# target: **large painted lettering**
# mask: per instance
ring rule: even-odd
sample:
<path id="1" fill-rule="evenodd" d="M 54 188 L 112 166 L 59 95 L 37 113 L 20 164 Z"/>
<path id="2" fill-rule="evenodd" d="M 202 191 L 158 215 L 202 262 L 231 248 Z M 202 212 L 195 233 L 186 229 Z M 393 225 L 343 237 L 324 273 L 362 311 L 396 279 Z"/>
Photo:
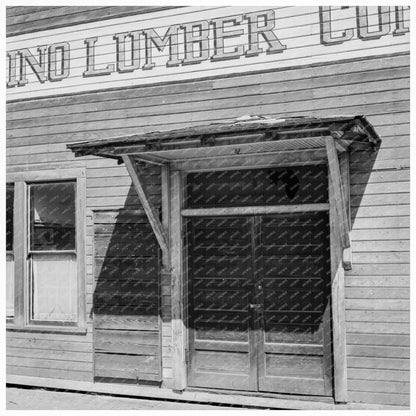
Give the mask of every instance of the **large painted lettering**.
<path id="1" fill-rule="evenodd" d="M 346 42 L 366 42 L 376 41 L 386 36 L 404 36 L 410 31 L 407 22 L 408 9 L 400 6 L 388 7 L 345 6 L 339 7 L 322 6 L 307 17 L 309 23 L 305 23 L 305 15 L 295 13 L 293 18 L 285 10 L 286 15 L 279 18 L 279 10 L 256 10 L 247 8 L 238 13 L 229 13 L 233 8 L 223 15 L 216 13 L 209 19 L 209 10 L 191 22 L 178 23 L 171 19 L 168 24 L 157 27 L 134 27 L 134 20 L 128 24 L 122 24 L 119 31 L 103 26 L 101 33 L 98 29 L 88 37 L 70 41 L 57 34 L 59 42 L 47 43 L 45 35 L 39 45 L 28 47 L 23 43 L 7 52 L 7 88 L 41 85 L 45 88 L 48 83 L 58 83 L 71 78 L 72 83 L 92 77 L 104 77 L 117 80 L 132 79 L 132 76 L 152 78 L 186 72 L 198 72 L 198 67 L 203 67 L 204 72 L 229 66 L 234 63 L 221 61 L 240 60 L 237 66 L 250 65 L 254 62 L 275 62 L 298 59 L 294 52 L 314 50 L 316 54 L 326 54 L 315 49 L 320 45 L 336 50 L 345 50 Z M 297 27 L 296 18 L 301 22 Z M 274 54 L 280 54 L 275 57 L 268 57 Z M 356 44 L 353 49 L 359 49 Z"/>

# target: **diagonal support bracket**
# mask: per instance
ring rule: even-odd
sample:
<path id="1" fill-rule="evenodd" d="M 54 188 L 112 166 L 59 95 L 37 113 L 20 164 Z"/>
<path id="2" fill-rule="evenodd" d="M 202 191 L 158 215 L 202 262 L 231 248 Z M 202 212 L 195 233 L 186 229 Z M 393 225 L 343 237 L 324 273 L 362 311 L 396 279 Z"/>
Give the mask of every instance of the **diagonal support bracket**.
<path id="1" fill-rule="evenodd" d="M 169 259 L 169 245 L 166 231 L 163 227 L 156 210 L 150 200 L 139 168 L 136 164 L 134 157 L 132 156 L 123 155 L 122 157 L 137 193 L 139 197 L 140 201 L 148 219 L 157 240 L 162 251 L 163 256 L 165 259 Z"/>

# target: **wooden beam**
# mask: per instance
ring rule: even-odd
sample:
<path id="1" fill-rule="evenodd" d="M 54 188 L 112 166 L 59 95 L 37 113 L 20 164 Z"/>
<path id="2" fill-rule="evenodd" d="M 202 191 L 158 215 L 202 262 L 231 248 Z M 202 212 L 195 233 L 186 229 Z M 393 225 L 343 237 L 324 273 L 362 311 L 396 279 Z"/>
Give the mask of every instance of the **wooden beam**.
<path id="1" fill-rule="evenodd" d="M 343 191 L 339 162 L 334 139 L 331 137 L 327 137 L 325 142 L 326 146 L 328 160 L 329 174 L 329 179 L 333 187 L 333 200 L 329 200 L 334 203 L 338 216 L 338 222 L 340 229 L 340 236 L 342 243 L 344 249 L 350 247 L 349 228 L 345 201 Z"/>
<path id="2" fill-rule="evenodd" d="M 331 297 L 332 319 L 333 347 L 334 385 L 334 397 L 337 402 L 344 403 L 348 401 L 346 346 L 345 307 L 345 299 L 344 270 L 342 266 L 342 261 L 343 249 L 340 237 L 339 216 L 337 212 L 335 201 L 335 187 L 333 181 L 329 176 L 328 181 L 328 186 L 330 206 L 329 214 L 330 224 L 330 248 L 331 270 Z"/>
<path id="3" fill-rule="evenodd" d="M 86 322 L 86 287 L 85 283 L 86 275 L 85 277 L 86 263 L 85 249 L 86 233 L 86 217 L 85 213 L 86 201 L 86 183 L 85 170 L 76 179 L 76 240 L 76 248 L 77 272 L 78 276 L 77 280 L 78 290 L 78 308 L 77 312 L 78 318 L 78 324 L 80 327 L 84 327 Z"/>
<path id="4" fill-rule="evenodd" d="M 167 231 L 167 237 L 169 242 L 170 222 L 170 170 L 168 165 L 163 165 L 161 168 L 161 195 L 162 217 L 162 223 L 163 229 Z M 170 272 L 170 258 L 169 253 L 162 252 L 162 264 L 165 272 Z"/>
<path id="5" fill-rule="evenodd" d="M 27 312 L 29 303 L 28 296 L 28 286 L 27 247 L 27 230 L 28 224 L 27 217 L 27 196 L 26 198 L 27 188 L 26 183 L 18 181 L 14 185 L 14 208 L 13 229 L 14 233 L 13 238 L 14 268 L 14 294 L 15 299 L 14 306 L 14 318 L 13 323 L 17 326 L 24 326 L 27 322 Z"/>
<path id="6" fill-rule="evenodd" d="M 181 213 L 184 217 L 207 216 L 217 216 L 240 215 L 263 215 L 270 214 L 291 213 L 304 212 L 325 211 L 329 210 L 329 203 L 317 203 L 315 204 L 283 205 L 275 206 L 259 206 L 237 207 L 200 208 L 190 209 L 183 209 Z"/>
<path id="7" fill-rule="evenodd" d="M 187 172 L 198 171 L 227 170 L 246 168 L 250 168 L 294 166 L 318 164 L 326 163 L 327 155 L 325 148 L 320 148 L 316 149 L 309 149 L 300 151 L 296 150 L 269 152 L 261 154 L 222 156 L 212 158 L 194 159 L 186 161 L 175 161 L 171 163 L 172 170 L 189 171 Z"/>
<path id="8" fill-rule="evenodd" d="M 156 210 L 150 201 L 145 186 L 141 173 L 133 157 L 131 156 L 121 156 L 124 162 L 137 192 L 141 203 L 151 226 L 162 251 L 164 258 L 169 258 L 169 248 L 167 235 L 161 223 Z"/>
<path id="9" fill-rule="evenodd" d="M 339 158 L 339 162 L 342 188 L 345 206 L 347 216 L 349 236 L 350 240 L 351 232 L 351 220 L 350 197 L 350 187 L 349 164 L 349 152 L 341 152 Z M 345 270 L 352 270 L 352 246 L 344 248 L 343 255 L 343 266 Z"/>
<path id="10" fill-rule="evenodd" d="M 187 373 L 185 347 L 186 349 L 186 334 L 184 302 L 185 298 L 184 287 L 185 287 L 182 256 L 183 258 L 182 224 L 181 211 L 183 200 L 182 180 L 180 172 L 171 172 L 171 179 L 170 218 L 170 248 L 172 273 L 171 277 L 172 281 L 171 286 L 172 310 L 172 364 L 173 390 L 181 390 L 185 389 L 187 381 L 186 377 Z"/>

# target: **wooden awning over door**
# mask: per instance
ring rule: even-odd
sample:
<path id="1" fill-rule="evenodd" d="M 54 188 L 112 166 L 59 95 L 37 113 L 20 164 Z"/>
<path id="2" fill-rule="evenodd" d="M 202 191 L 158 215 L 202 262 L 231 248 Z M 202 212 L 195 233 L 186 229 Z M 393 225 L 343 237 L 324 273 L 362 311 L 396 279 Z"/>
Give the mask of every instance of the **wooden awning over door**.
<path id="1" fill-rule="evenodd" d="M 249 166 L 254 167 L 301 164 L 328 163 L 331 234 L 331 265 L 334 365 L 335 401 L 347 402 L 347 395 L 344 288 L 344 269 L 351 269 L 351 261 L 348 174 L 348 149 L 354 142 L 378 149 L 381 139 L 364 116 L 342 116 L 321 118 L 311 117 L 297 117 L 286 119 L 274 119 L 258 116 L 248 116 L 229 122 L 203 125 L 174 130 L 141 133 L 134 135 L 89 141 L 67 145 L 77 156 L 92 155 L 116 159 L 125 164 L 162 251 L 163 273 L 172 273 L 172 331 L 177 335 L 173 352 L 173 376 L 174 388 L 179 390 L 186 387 L 185 331 L 182 311 L 183 279 L 181 273 L 181 245 L 178 241 L 181 235 L 180 220 L 182 209 L 180 201 L 180 177 L 177 171 L 218 170 Z M 172 173 L 170 186 L 161 187 L 168 195 L 162 195 L 162 211 L 170 217 L 170 230 L 166 229 L 169 221 L 162 222 L 147 195 L 138 161 L 162 166 L 162 175 L 168 176 L 169 169 Z"/>
<path id="2" fill-rule="evenodd" d="M 284 165 L 295 163 L 317 163 L 328 162 L 330 179 L 332 183 L 340 229 L 339 234 L 344 251 L 343 256 L 345 268 L 350 268 L 349 218 L 345 184 L 347 178 L 345 174 L 346 158 L 342 157 L 338 160 L 337 154 L 345 152 L 352 143 L 366 144 L 376 149 L 382 140 L 364 116 L 305 117 L 295 117 L 284 119 L 276 119 L 260 116 L 245 116 L 233 121 L 201 125 L 172 130 L 148 132 L 127 136 L 81 142 L 67 145 L 77 156 L 93 155 L 116 159 L 121 163 L 125 163 L 165 258 L 169 258 L 167 234 L 156 214 L 156 210 L 149 201 L 137 161 L 164 166 L 169 166 L 171 170 L 216 169 L 238 167 L 255 160 L 259 166 L 277 163 Z"/>
<path id="3" fill-rule="evenodd" d="M 325 147 L 325 137 L 333 137 L 337 148 L 341 150 L 347 148 L 352 142 L 367 143 L 377 148 L 381 141 L 374 129 L 364 116 L 343 116 L 319 118 L 313 117 L 297 117 L 282 119 L 275 119 L 259 116 L 248 116 L 229 122 L 206 124 L 172 130 L 147 132 L 126 136 L 87 141 L 67 145 L 77 156 L 92 155 L 115 158 L 121 162 L 124 155 L 134 155 L 136 159 L 158 164 L 222 157 L 246 156 L 295 150 L 318 149 Z"/>

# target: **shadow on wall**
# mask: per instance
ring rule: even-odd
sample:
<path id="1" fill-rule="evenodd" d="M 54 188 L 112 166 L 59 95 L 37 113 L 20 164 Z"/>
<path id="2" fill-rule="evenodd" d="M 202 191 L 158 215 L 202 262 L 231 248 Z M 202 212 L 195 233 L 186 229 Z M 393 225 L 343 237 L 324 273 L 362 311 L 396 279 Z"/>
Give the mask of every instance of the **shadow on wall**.
<path id="1" fill-rule="evenodd" d="M 358 143 L 350 145 L 350 163 L 350 195 L 351 217 L 351 229 L 353 229 L 356 222 L 359 218 L 357 215 L 359 209 L 363 202 L 363 197 L 366 192 L 368 197 L 371 194 L 366 190 L 373 167 L 377 159 L 378 152 L 379 148 L 375 149 L 372 145 L 367 143 L 363 144 Z M 356 228 L 372 228 L 368 225 L 363 227 L 360 223 Z M 367 201 L 363 205 L 370 205 Z"/>
<path id="2" fill-rule="evenodd" d="M 160 301 L 160 255 L 158 245 L 147 219 L 143 211 L 134 188 L 131 184 L 123 208 L 114 210 L 96 210 L 94 217 L 94 270 L 95 288 L 93 296 L 94 346 L 95 362 L 95 380 L 132 383 L 160 383 L 162 378 L 161 364 Z M 370 147 L 361 145 L 352 149 L 350 157 L 351 199 L 351 219 L 353 227 L 377 153 Z M 146 179 L 149 192 L 154 203 L 158 205 L 160 194 L 160 172 L 148 172 Z M 319 306 L 319 315 L 316 322 L 311 323 L 311 337 L 317 327 L 319 334 L 326 318 L 330 318 L 328 298 L 325 294 L 325 302 Z M 223 331 L 233 333 L 229 325 L 225 325 L 225 315 L 220 319 L 226 327 L 220 327 L 218 319 L 214 319 L 209 312 L 206 331 L 215 333 L 213 340 Z M 280 176 L 271 182 L 273 186 L 279 185 L 289 198 L 287 183 Z M 290 318 L 289 326 L 282 331 L 292 336 L 290 327 L 294 325 L 290 316 L 284 316 L 286 320 Z M 205 205 L 208 187 L 202 186 L 202 200 Z M 299 181 L 293 185 L 298 193 L 300 185 Z M 195 330 L 195 322 L 188 322 L 189 327 Z M 232 190 L 227 188 L 225 195 L 232 196 Z M 308 179 L 304 186 L 307 190 L 311 183 Z M 214 180 L 214 189 L 218 190 L 218 181 Z M 205 290 L 203 302 L 208 301 Z M 214 199 L 218 197 L 218 192 L 214 191 Z M 220 300 L 213 298 L 213 305 Z M 235 189 L 246 189 L 243 185 Z M 292 196 L 291 200 L 294 204 L 296 198 Z M 236 324 L 234 315 L 231 323 Z M 204 244 L 209 242 L 204 236 Z M 232 311 L 236 306 L 230 305 Z M 305 175 L 297 175 L 300 179 Z M 279 329 L 283 324 L 279 321 Z M 330 342 L 330 336 L 325 340 Z M 324 293 L 329 291 L 327 286 Z"/>
<path id="3" fill-rule="evenodd" d="M 147 384 L 160 383 L 162 378 L 161 369 L 160 316 L 159 278 L 160 262 L 159 248 L 150 225 L 141 207 L 134 187 L 131 184 L 123 208 L 112 210 L 98 210 L 94 212 L 94 273 L 95 287 L 93 295 L 94 349 L 95 368 L 94 373 L 95 381 Z M 158 188 L 153 184 L 149 184 L 149 189 Z"/>

